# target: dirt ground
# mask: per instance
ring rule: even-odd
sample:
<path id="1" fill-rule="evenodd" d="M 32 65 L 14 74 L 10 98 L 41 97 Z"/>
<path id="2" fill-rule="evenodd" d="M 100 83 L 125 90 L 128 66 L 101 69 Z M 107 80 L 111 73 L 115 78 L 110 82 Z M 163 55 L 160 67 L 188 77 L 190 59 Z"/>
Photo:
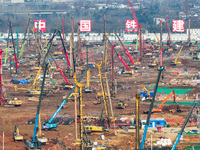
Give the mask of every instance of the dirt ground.
<path id="1" fill-rule="evenodd" d="M 18 150 L 27 149 L 25 142 L 14 142 L 12 138 L 14 130 L 15 123 L 18 124 L 20 134 L 24 136 L 25 141 L 30 140 L 33 135 L 34 124 L 30 125 L 25 124 L 26 121 L 35 117 L 38 103 L 38 101 L 29 101 L 26 99 L 31 97 L 25 90 L 19 90 L 15 91 L 12 84 L 8 83 L 14 78 L 21 79 L 25 79 L 28 75 L 32 74 L 36 77 L 37 71 L 30 71 L 31 65 L 27 65 L 27 63 L 19 63 L 19 73 L 10 75 L 10 70 L 3 70 L 3 76 L 4 86 L 6 90 L 7 98 L 11 99 L 15 97 L 22 100 L 22 105 L 18 107 L 1 106 L 0 124 L 0 130 L 5 132 L 5 150 Z M 112 98 L 112 102 L 114 117 L 119 119 L 124 118 L 130 119 L 135 117 L 135 98 L 136 92 L 142 91 L 142 85 L 154 88 L 158 74 L 157 68 L 148 68 L 147 66 L 149 58 L 144 57 L 142 65 L 135 71 L 134 75 L 114 74 L 114 78 L 119 86 L 117 89 L 117 94 Z M 199 87 L 195 85 L 185 85 L 180 82 L 177 84 L 169 84 L 171 76 L 175 72 L 182 73 L 184 68 L 187 68 L 190 76 L 199 73 L 199 61 L 195 61 L 190 57 L 184 58 L 181 65 L 174 66 L 170 66 L 170 61 L 174 59 L 168 57 L 164 57 L 163 64 L 166 68 L 163 72 L 164 78 L 160 81 L 159 86 L 164 86 L 170 88 L 191 88 L 195 89 L 187 93 L 188 100 L 185 95 L 180 95 L 181 101 L 193 101 L 195 97 L 194 95 L 199 89 Z M 106 145 L 110 149 L 120 149 L 124 150 L 135 149 L 135 130 L 128 130 L 116 129 L 116 135 L 109 133 L 99 133 L 88 135 L 89 139 L 94 142 L 95 141 Z M 49 144 L 42 147 L 42 149 L 76 149 L 75 138 L 75 127 L 74 123 L 70 125 L 59 125 L 57 131 L 42 131 L 49 140 Z M 93 91 L 101 92 L 101 88 L 99 80 L 99 76 L 98 67 L 91 68 L 91 79 L 92 93 L 83 93 L 83 116 L 91 116 L 100 117 L 103 103 L 96 105 L 92 103 L 96 101 L 96 92 Z M 42 121 L 50 118 L 61 104 L 63 99 L 63 96 L 68 94 L 71 90 L 59 90 L 54 93 L 50 93 L 46 96 L 42 97 L 41 109 L 40 112 Z M 163 113 L 156 114 L 152 114 L 151 118 L 171 118 L 178 119 L 182 118 L 182 122 L 184 121 L 191 107 L 192 106 L 181 106 L 184 111 L 179 113 L 177 112 L 173 114 L 169 113 L 168 109 L 163 109 Z M 73 100 L 68 100 L 65 104 L 63 109 L 60 111 L 58 116 L 65 114 L 64 119 L 75 117 L 74 113 L 75 103 Z M 148 116 L 142 112 L 147 111 L 149 108 L 150 101 L 140 101 L 140 118 L 145 118 Z M 89 55 L 89 61 L 97 64 L 102 58 L 101 52 L 94 52 Z M 57 83 L 53 84 L 60 87 L 60 83 L 64 81 L 61 75 L 55 71 L 50 71 L 49 74 L 53 74 L 53 80 Z M 177 133 L 169 134 L 169 131 L 164 131 L 168 134 L 160 133 L 153 133 L 155 143 L 158 136 L 166 136 L 174 141 Z M 36 45 L 26 48 L 25 51 L 26 57 L 31 54 L 35 54 Z M 128 107 L 124 109 L 116 109 L 119 100 L 124 100 L 128 105 Z M 57 60 L 59 65 L 63 71 L 68 68 L 67 63 L 62 60 Z M 114 60 L 117 67 L 124 68 L 122 64 L 115 54 Z M 187 76 L 180 78 L 179 74 L 172 77 L 180 81 L 188 80 Z M 111 75 L 111 71 L 105 72 L 103 69 L 103 75 L 106 74 L 110 84 Z M 200 139 L 200 136 L 186 136 L 185 139 Z M 89 48 L 89 52 L 92 52 L 96 49 L 103 49 L 103 47 L 95 47 Z M 31 88 L 31 83 L 26 85 L 18 85 L 18 87 Z M 147 136 L 147 145 L 150 140 L 151 136 L 149 129 Z M 189 50 L 185 49 L 182 55 L 189 56 Z M 77 78 L 80 78 L 81 74 L 81 70 L 77 68 Z M 105 141 L 99 140 L 101 134 L 105 134 Z M 67 78 L 71 84 L 75 81 L 72 77 L 67 77 Z M 52 47 L 51 52 L 58 51 L 59 47 Z M 187 145 L 179 144 L 177 148 L 181 149 Z M 86 85 L 86 75 L 81 82 Z M 124 54 L 123 56 L 125 63 L 129 62 Z M 52 86 L 47 80 L 45 87 Z M 169 128 L 175 128 L 178 130 L 180 126 L 173 126 Z M 103 117 L 106 117 L 105 108 L 103 112 Z M 3 141 L 2 133 L 1 131 L 0 141 Z M 109 48 L 108 58 L 110 58 L 110 49 Z M 140 138 L 142 138 L 142 130 L 140 133 Z M 40 96 L 32 96 L 38 99 Z M 161 100 L 163 99 L 156 98 L 156 101 Z M 83 52 L 85 52 L 85 47 L 83 47 Z M 164 108 L 169 107 L 165 104 Z M 121 50 L 117 50 L 123 54 Z M 0 144 L 0 148 L 2 148 L 2 144 Z M 110 65 L 110 59 L 108 61 Z M 158 93 L 159 96 L 162 93 Z M 14 69 L 11 70 L 13 73 Z M 28 60 L 25 56 L 24 58 Z M 167 95 L 162 96 L 166 97 Z"/>

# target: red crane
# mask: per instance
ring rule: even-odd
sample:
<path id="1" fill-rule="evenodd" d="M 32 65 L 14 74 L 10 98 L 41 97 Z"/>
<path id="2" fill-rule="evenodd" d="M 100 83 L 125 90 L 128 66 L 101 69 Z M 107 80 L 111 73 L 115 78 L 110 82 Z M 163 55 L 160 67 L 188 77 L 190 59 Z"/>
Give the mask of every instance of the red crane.
<path id="1" fill-rule="evenodd" d="M 134 8 L 132 3 L 128 0 L 127 2 L 129 3 L 130 9 L 132 13 L 134 21 L 135 19 L 138 27 L 138 21 Z M 138 28 L 137 31 L 135 32 L 138 32 Z"/>
<path id="2" fill-rule="evenodd" d="M 167 21 L 168 17 L 165 18 L 167 30 L 168 34 L 168 38 L 167 43 L 171 44 L 172 43 L 170 39 L 170 34 L 168 25 Z"/>
<path id="3" fill-rule="evenodd" d="M 3 51 L 4 50 L 0 49 L 0 81 L 1 95 L 1 104 L 2 106 L 5 100 L 3 96 L 3 79 L 2 75 L 3 77 L 2 68 L 2 55 Z"/>

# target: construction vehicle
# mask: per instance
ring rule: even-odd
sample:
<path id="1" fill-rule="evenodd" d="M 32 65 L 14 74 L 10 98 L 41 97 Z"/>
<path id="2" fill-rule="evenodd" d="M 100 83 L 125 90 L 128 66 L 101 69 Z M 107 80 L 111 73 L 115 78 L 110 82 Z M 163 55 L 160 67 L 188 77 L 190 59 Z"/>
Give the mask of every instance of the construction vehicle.
<path id="1" fill-rule="evenodd" d="M 119 109 L 124 109 L 128 106 L 127 105 L 124 101 L 125 100 L 120 100 L 116 108 Z"/>
<path id="2" fill-rule="evenodd" d="M 87 85 L 85 89 L 85 93 L 91 93 L 91 89 L 92 89 L 90 85 L 90 68 L 87 72 Z M 88 45 L 86 49 L 87 51 L 87 66 L 90 65 L 91 68 L 94 64 L 93 62 L 93 65 L 89 64 L 88 60 Z"/>
<path id="3" fill-rule="evenodd" d="M 134 63 L 133 59 L 128 51 L 125 47 L 124 45 L 117 34 L 115 32 L 115 34 L 117 37 L 123 48 L 130 60 L 133 65 L 134 65 Z"/>
<path id="4" fill-rule="evenodd" d="M 39 139 L 42 139 L 39 137 L 38 139 L 37 137 L 38 128 L 41 129 L 41 125 L 39 124 L 40 122 L 40 111 L 42 98 L 44 86 L 45 81 L 45 77 L 48 64 L 46 62 L 44 70 L 44 76 L 42 84 L 40 96 L 39 101 L 39 105 L 38 103 L 37 109 L 35 123 L 34 130 L 33 134 L 32 141 L 27 141 L 27 143 L 26 143 L 29 148 L 36 148 L 40 149 L 42 145 L 42 143 Z M 39 131 L 41 131 L 40 129 Z M 43 142 L 43 139 L 42 140 Z"/>
<path id="5" fill-rule="evenodd" d="M 19 129 L 17 123 L 15 125 L 15 132 L 13 133 L 13 137 L 14 141 L 23 141 L 23 136 L 19 134 Z"/>
<path id="6" fill-rule="evenodd" d="M 155 89 L 154 87 L 154 92 L 153 96 L 149 109 L 147 119 L 145 126 L 145 129 L 144 130 L 142 139 L 139 150 L 143 150 L 144 144 L 146 140 L 146 137 L 148 128 L 151 115 L 152 109 L 153 109 L 153 105 L 154 103 L 157 90 L 159 81 L 160 79 L 161 74 L 164 69 L 164 67 L 160 66 L 159 70 L 157 71 L 159 71 L 157 79 Z"/>
<path id="7" fill-rule="evenodd" d="M 103 79 L 102 75 L 101 70 L 102 61 L 100 61 L 97 65 L 97 66 L 99 70 L 100 79 L 101 87 L 103 95 L 103 100 L 106 113 L 106 118 L 108 122 L 109 128 L 110 126 L 110 124 L 113 120 L 113 118 L 109 116 L 108 106 L 106 98 L 106 96 L 103 83 Z M 102 115 L 101 113 L 101 117 L 102 119 Z"/>
<path id="8" fill-rule="evenodd" d="M 172 67 L 173 66 L 176 66 L 177 64 L 181 64 L 180 58 L 180 54 L 183 48 L 183 45 L 182 45 L 179 51 L 179 52 L 176 57 L 174 61 L 171 62 Z"/>
<path id="9" fill-rule="evenodd" d="M 1 104 L 0 105 L 6 105 L 17 106 L 21 106 L 22 102 L 23 101 L 16 99 L 18 98 L 10 99 L 4 98 L 6 97 L 6 93 L 4 92 L 3 85 L 3 79 L 2 64 L 2 52 L 3 52 L 0 48 L 0 85 L 1 99 Z"/>
<path id="10" fill-rule="evenodd" d="M 17 106 L 21 106 L 22 102 L 23 101 L 16 98 L 14 98 L 10 100 L 9 99 L 5 99 L 5 104 L 10 105 L 17 107 Z"/>
<path id="11" fill-rule="evenodd" d="M 29 37 L 29 26 L 31 18 L 31 16 L 30 18 L 28 14 L 28 21 L 26 29 L 24 34 L 24 38 L 22 44 L 20 52 L 18 56 L 18 58 L 19 60 L 22 56 L 24 51 L 26 36 L 28 30 L 28 35 L 27 44 L 29 45 L 30 44 Z M 17 53 L 18 55 L 18 52 Z"/>
<path id="12" fill-rule="evenodd" d="M 47 123 L 43 123 L 42 126 L 43 129 L 46 130 L 50 130 L 56 128 L 57 128 L 58 125 L 57 124 L 53 124 L 52 122 L 63 107 L 65 103 L 66 103 L 68 99 L 74 91 L 77 86 L 78 85 L 74 85 L 74 86 L 63 101 L 59 107 Z M 87 72 L 89 68 L 89 65 L 88 67 L 77 82 L 80 82 L 84 76 Z"/>
<path id="13" fill-rule="evenodd" d="M 11 34 L 12 43 L 12 46 L 14 50 L 15 65 L 15 69 L 16 69 L 14 73 L 18 73 L 18 64 L 17 57 L 15 49 L 15 45 L 12 31 L 12 27 L 11 20 L 9 22 L 9 30 L 7 43 L 6 54 L 5 58 L 5 62 L 6 64 L 6 59 L 8 59 L 8 53 L 9 45 L 8 47 L 9 43 L 9 38 Z M 10 60 L 11 62 L 11 59 Z"/>
<path id="14" fill-rule="evenodd" d="M 131 121 L 123 120 L 125 121 L 119 120 L 115 120 L 111 122 L 110 125 L 111 128 L 114 128 L 114 126 L 117 128 L 126 129 L 124 128 L 129 128 L 131 125 L 132 124 Z M 109 125 L 107 121 L 108 120 L 102 119 L 101 121 L 101 118 L 99 122 L 98 120 L 95 124 L 95 125 L 102 126 L 105 128 L 109 127 Z"/>
<path id="15" fill-rule="evenodd" d="M 188 115 L 182 127 L 180 132 L 178 134 L 175 141 L 171 150 L 175 150 L 177 145 L 178 145 L 178 143 L 183 133 L 188 121 L 189 121 L 189 119 L 192 113 L 194 108 L 195 108 L 196 104 L 200 103 L 200 101 L 194 101 L 194 103 L 189 113 L 188 114 Z"/>
<path id="16" fill-rule="evenodd" d="M 153 32 L 156 37 L 157 40 L 160 45 L 161 43 L 158 37 L 151 24 L 145 12 L 142 12 L 143 15 L 144 13 L 145 18 L 146 16 L 147 21 L 149 24 Z"/>
<path id="17" fill-rule="evenodd" d="M 103 128 L 98 126 L 90 125 L 86 125 L 85 127 L 84 125 L 85 131 L 85 132 L 89 133 L 94 132 L 102 132 L 103 130 Z"/>
<path id="18" fill-rule="evenodd" d="M 126 69 L 129 71 L 130 70 L 120 55 L 115 48 L 115 44 L 114 46 L 105 34 L 104 37 L 106 37 L 106 38 L 111 46 L 112 52 L 114 50 L 121 61 Z"/>
<path id="19" fill-rule="evenodd" d="M 94 146 L 89 146 L 85 147 L 85 150 L 107 150 L 107 148 L 103 145 L 92 145 Z"/>
<path id="20" fill-rule="evenodd" d="M 152 68 L 153 67 L 157 67 L 158 65 L 158 59 L 156 59 L 153 61 L 149 64 L 148 63 L 148 67 Z"/>
<path id="21" fill-rule="evenodd" d="M 165 19 L 167 31 L 168 32 L 168 36 L 167 45 L 171 45 L 172 42 L 170 38 L 170 32 L 169 27 L 167 21 L 168 17 L 165 18 Z"/>
<path id="22" fill-rule="evenodd" d="M 142 101 L 147 100 L 152 100 L 153 92 L 150 92 L 143 84 L 142 86 L 143 92 L 140 92 L 140 95 L 143 95 Z"/>
<path id="23" fill-rule="evenodd" d="M 179 105 L 176 101 L 176 98 L 175 91 L 172 91 L 160 105 L 156 108 L 152 109 L 152 113 L 158 112 L 162 112 L 163 106 L 168 99 L 173 95 L 173 100 L 177 105 L 177 110 L 175 111 L 180 112 L 181 112 L 180 106 Z M 146 114 L 149 112 L 144 112 Z"/>

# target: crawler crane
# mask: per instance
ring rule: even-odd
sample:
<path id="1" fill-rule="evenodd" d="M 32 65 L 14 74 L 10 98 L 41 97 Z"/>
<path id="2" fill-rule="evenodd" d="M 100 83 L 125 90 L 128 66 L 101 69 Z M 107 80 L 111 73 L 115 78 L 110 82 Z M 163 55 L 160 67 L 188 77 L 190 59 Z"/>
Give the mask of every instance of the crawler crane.
<path id="1" fill-rule="evenodd" d="M 97 66 L 99 70 L 100 80 L 101 86 L 103 97 L 104 105 L 106 113 L 106 118 L 109 126 L 110 128 L 110 124 L 113 120 L 113 118 L 109 116 L 108 105 L 107 103 L 105 91 L 103 83 L 103 79 L 101 69 L 102 61 L 100 61 L 97 65 Z"/>

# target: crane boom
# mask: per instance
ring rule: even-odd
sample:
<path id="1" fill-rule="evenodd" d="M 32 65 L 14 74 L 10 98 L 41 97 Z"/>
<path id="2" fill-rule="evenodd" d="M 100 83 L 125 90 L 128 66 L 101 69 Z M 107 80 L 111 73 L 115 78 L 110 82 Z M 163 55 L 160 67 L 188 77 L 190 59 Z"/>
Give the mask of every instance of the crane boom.
<path id="1" fill-rule="evenodd" d="M 179 51 L 179 52 L 176 57 L 174 61 L 171 62 L 171 65 L 181 64 L 180 57 L 179 57 L 181 52 L 183 48 L 183 45 L 182 45 Z"/>
<path id="2" fill-rule="evenodd" d="M 125 47 L 124 45 L 117 34 L 115 32 L 115 34 L 117 37 L 119 41 L 123 47 L 123 48 L 125 51 L 130 60 L 133 65 L 134 65 L 134 63 L 133 59 L 128 51 Z"/>
<path id="3" fill-rule="evenodd" d="M 178 143 L 180 139 L 182 134 L 184 131 L 186 125 L 189 120 L 190 117 L 192 113 L 194 108 L 195 108 L 196 104 L 198 104 L 200 101 L 194 101 L 194 103 L 189 113 L 188 114 L 188 115 L 182 127 L 180 132 L 178 134 L 175 141 L 173 146 L 171 150 L 175 150 Z"/>
<path id="4" fill-rule="evenodd" d="M 116 50 L 114 46 L 113 48 L 113 45 L 106 35 L 103 36 L 107 38 L 105 39 L 107 39 L 109 43 L 115 51 L 117 55 L 126 68 L 128 70 L 130 69 L 128 67 L 120 55 Z"/>
<path id="5" fill-rule="evenodd" d="M 142 12 L 146 18 L 148 23 L 149 23 L 150 26 L 153 32 L 156 37 L 156 38 L 160 45 L 161 43 L 159 39 L 152 26 L 145 12 Z"/>
<path id="6" fill-rule="evenodd" d="M 153 96 L 149 109 L 147 119 L 145 126 L 145 128 L 143 134 L 142 140 L 140 146 L 140 148 L 138 149 L 143 150 L 144 144 L 146 140 L 146 136 L 148 128 L 151 115 L 153 107 L 153 105 L 154 103 L 157 90 L 159 81 L 160 79 L 161 74 L 164 69 L 165 68 L 161 66 L 158 71 L 159 71 L 157 79 L 155 89 L 154 87 L 154 92 Z"/>
<path id="7" fill-rule="evenodd" d="M 27 141 L 27 146 L 31 148 L 36 148 L 34 147 L 41 148 L 40 145 L 42 143 L 38 143 L 36 140 L 36 136 L 38 128 L 38 124 L 40 117 L 39 119 L 40 113 L 41 104 L 43 92 L 45 81 L 45 79 L 47 67 L 48 64 L 46 63 L 44 71 L 43 80 L 42 84 L 41 91 L 39 99 L 39 103 L 37 107 L 36 117 L 34 129 L 32 140 L 33 141 Z"/>
<path id="8" fill-rule="evenodd" d="M 165 18 L 167 30 L 168 34 L 168 38 L 167 43 L 171 44 L 172 43 L 170 39 L 170 33 L 167 21 L 168 17 Z"/>
<path id="9" fill-rule="evenodd" d="M 134 8 L 132 3 L 128 0 L 127 2 L 129 3 L 130 9 L 132 13 L 134 21 L 135 19 L 138 27 L 138 21 Z M 137 30 L 134 31 L 137 32 L 138 32 L 138 28 Z"/>
<path id="10" fill-rule="evenodd" d="M 67 100 L 73 92 L 77 86 L 76 84 L 68 94 L 59 107 L 50 119 L 47 124 L 42 124 L 43 128 L 45 129 L 49 129 L 57 127 L 57 124 L 51 124 L 54 119 L 60 111 L 61 109 L 67 101 Z M 90 67 L 88 66 L 84 73 L 83 74 L 77 82 L 80 82 L 84 76 L 87 72 Z"/>
<path id="11" fill-rule="evenodd" d="M 110 126 L 109 114 L 107 101 L 106 98 L 105 92 L 103 84 L 103 79 L 102 75 L 101 70 L 102 61 L 101 61 L 97 64 L 99 71 L 100 79 L 102 91 L 103 95 L 104 103 L 106 114 L 106 116 L 108 120 L 108 125 Z"/>
<path id="12" fill-rule="evenodd" d="M 162 110 L 164 103 L 172 96 L 170 95 L 174 95 L 174 102 L 175 100 L 175 91 L 172 91 L 166 98 L 158 107 L 158 109 L 161 109 Z M 153 113 L 153 110 L 152 111 Z"/>

